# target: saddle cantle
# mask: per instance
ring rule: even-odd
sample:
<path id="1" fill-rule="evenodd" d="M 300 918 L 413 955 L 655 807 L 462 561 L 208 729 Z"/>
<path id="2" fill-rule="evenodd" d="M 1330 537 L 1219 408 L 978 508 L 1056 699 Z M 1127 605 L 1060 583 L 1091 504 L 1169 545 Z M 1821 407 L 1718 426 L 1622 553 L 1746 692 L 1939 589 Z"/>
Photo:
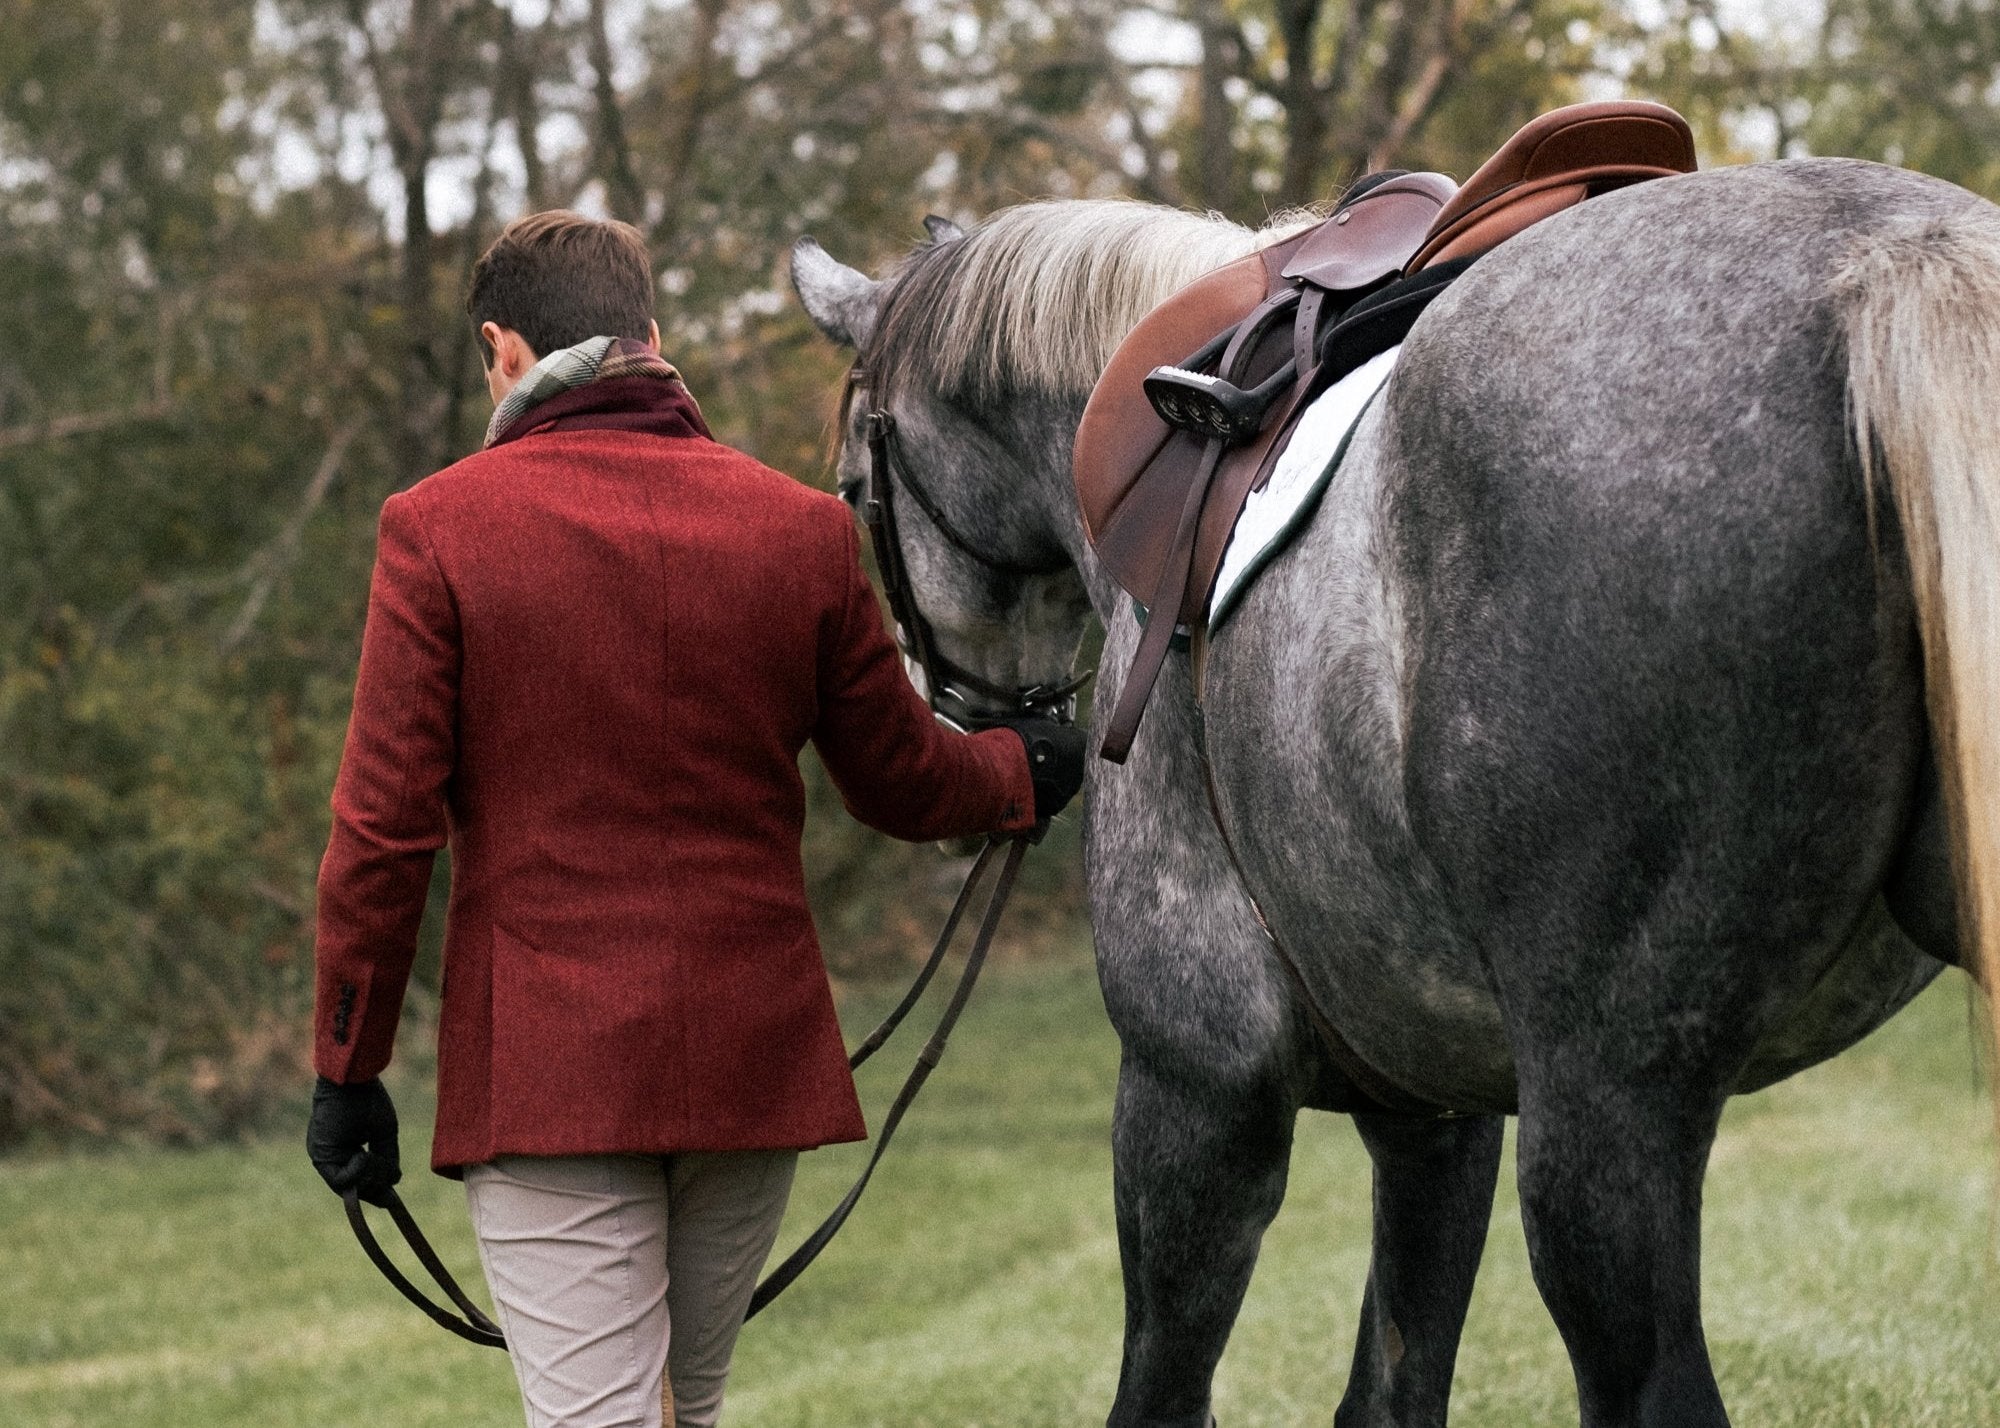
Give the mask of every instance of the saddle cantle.
<path id="1" fill-rule="evenodd" d="M 1199 278 L 1154 309 L 1125 339 L 1096 383 L 1077 434 L 1072 466 L 1086 533 L 1100 562 L 1141 606 L 1147 626 L 1100 746 L 1102 757 L 1122 763 L 1177 628 L 1198 629 L 1236 519 L 1248 495 L 1265 481 L 1306 406 L 1338 378 L 1401 340 L 1426 306 L 1480 255 L 1544 218 L 1604 191 L 1696 168 L 1692 134 L 1685 120 L 1670 108 L 1640 100 L 1573 105 L 1538 117 L 1517 133 L 1460 188 L 1441 174 L 1386 174 L 1363 179 L 1324 222 Z"/>

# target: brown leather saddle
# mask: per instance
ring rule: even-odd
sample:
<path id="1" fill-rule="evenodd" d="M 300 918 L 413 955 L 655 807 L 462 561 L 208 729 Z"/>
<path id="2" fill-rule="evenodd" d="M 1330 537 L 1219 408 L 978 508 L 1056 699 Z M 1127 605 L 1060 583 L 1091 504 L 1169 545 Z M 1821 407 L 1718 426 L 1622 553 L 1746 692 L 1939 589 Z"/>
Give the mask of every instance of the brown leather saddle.
<path id="1" fill-rule="evenodd" d="M 1675 110 L 1641 100 L 1572 105 L 1538 117 L 1519 131 L 1461 187 L 1434 173 L 1376 175 L 1360 181 L 1326 221 L 1195 280 L 1151 312 L 1125 339 L 1098 380 L 1077 433 L 1072 467 L 1087 536 L 1100 562 L 1140 605 L 1147 626 L 1100 746 L 1102 757 L 1122 763 L 1176 631 L 1198 632 L 1235 520 L 1250 492 L 1262 486 L 1307 405 L 1342 375 L 1401 340 L 1427 305 L 1477 257 L 1538 221 L 1604 191 L 1696 168 L 1691 129 Z"/>

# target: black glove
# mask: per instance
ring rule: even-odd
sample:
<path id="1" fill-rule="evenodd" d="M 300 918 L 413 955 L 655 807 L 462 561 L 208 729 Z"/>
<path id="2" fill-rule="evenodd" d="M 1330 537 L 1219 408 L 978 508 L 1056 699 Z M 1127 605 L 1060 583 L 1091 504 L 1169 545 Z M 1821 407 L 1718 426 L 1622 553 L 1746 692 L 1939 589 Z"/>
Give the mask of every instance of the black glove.
<path id="1" fill-rule="evenodd" d="M 321 1075 L 314 1088 L 306 1140 L 309 1159 L 336 1195 L 354 1189 L 369 1204 L 387 1205 L 387 1191 L 401 1179 L 397 1117 L 389 1095 L 378 1078 L 354 1084 L 339 1084 Z"/>
<path id="2" fill-rule="evenodd" d="M 1022 739 L 1027 753 L 1034 793 L 1036 819 L 1044 827 L 1080 790 L 1084 776 L 1088 743 L 1085 731 L 1073 725 L 1040 718 L 1016 718 L 1003 723 Z"/>

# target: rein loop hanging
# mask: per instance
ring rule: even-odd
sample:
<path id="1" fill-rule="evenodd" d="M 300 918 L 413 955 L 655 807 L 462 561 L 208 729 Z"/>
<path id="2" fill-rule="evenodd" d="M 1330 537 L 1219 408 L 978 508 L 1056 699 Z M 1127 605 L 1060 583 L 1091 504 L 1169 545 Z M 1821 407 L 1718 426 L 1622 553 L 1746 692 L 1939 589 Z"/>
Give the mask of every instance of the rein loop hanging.
<path id="1" fill-rule="evenodd" d="M 506 1345 L 501 1329 L 469 1297 L 443 1263 L 394 1188 L 385 1190 L 384 1205 L 397 1229 L 430 1276 L 462 1313 L 456 1314 L 433 1301 L 404 1275 L 379 1244 L 368 1224 L 357 1192 L 351 1189 L 342 1194 L 348 1220 L 364 1252 L 389 1282 L 439 1326 L 477 1345 L 504 1349 Z"/>
<path id="2" fill-rule="evenodd" d="M 874 1149 L 855 1182 L 832 1212 L 756 1289 L 745 1314 L 746 1324 L 788 1288 L 823 1251 L 850 1216 L 862 1196 L 904 1116 L 944 1054 L 951 1033 L 969 1001 L 1031 839 L 1026 834 L 991 838 L 971 868 L 931 955 L 911 991 L 850 1058 L 850 1067 L 857 1067 L 886 1041 L 918 998 L 947 951 L 975 887 L 999 848 L 1007 850 L 956 988 L 883 1121 Z"/>

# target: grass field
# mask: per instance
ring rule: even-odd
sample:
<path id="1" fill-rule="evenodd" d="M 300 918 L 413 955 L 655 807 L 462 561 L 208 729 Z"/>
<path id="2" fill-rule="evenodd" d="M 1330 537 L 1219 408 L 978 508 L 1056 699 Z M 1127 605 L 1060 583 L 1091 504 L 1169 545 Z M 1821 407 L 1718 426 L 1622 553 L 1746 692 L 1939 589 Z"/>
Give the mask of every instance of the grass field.
<path id="1" fill-rule="evenodd" d="M 1040 965 L 997 969 L 844 1238 L 786 1298 L 747 1330 L 739 1350 L 729 1421 L 738 1428 L 871 1425 L 999 1428 L 1101 1422 L 1115 1381 L 1121 1308 L 1106 1147 L 1117 1052 L 1087 967 Z M 377 1278 L 291 1139 L 249 1148 L 0 1161 L 0 1426 L 28 1428 L 506 1425 L 522 1421 L 505 1359 L 437 1332 Z M 1848 1056 L 1732 1107 L 1709 1177 L 1705 1269 L 1708 1332 L 1727 1399 L 1739 1425 L 2000 1426 L 2000 1268 L 1995 1267 L 1988 1114 L 1972 1083 L 1963 981 L 1954 975 Z M 1291 1184 L 1219 1378 L 1217 1408 L 1224 1428 L 1327 1423 L 1342 1388 L 1367 1254 L 1367 1162 L 1345 1121 L 1312 1114 L 1302 1119 Z M 1452 1422 L 1462 1428 L 1574 1423 L 1568 1366 L 1529 1277 L 1508 1169 L 1460 1362 Z M 478 1273 L 459 1187 L 418 1171 L 404 1187 L 413 1207 L 463 1275 Z M 838 1197 L 858 1159 L 850 1147 L 806 1158 L 786 1244 Z M 879 1108 L 914 1044 L 870 1066 L 863 1097 Z M 859 1025 L 880 1001 L 855 997 L 850 1021 Z M 405 1125 L 425 1114 L 410 1095 Z"/>

